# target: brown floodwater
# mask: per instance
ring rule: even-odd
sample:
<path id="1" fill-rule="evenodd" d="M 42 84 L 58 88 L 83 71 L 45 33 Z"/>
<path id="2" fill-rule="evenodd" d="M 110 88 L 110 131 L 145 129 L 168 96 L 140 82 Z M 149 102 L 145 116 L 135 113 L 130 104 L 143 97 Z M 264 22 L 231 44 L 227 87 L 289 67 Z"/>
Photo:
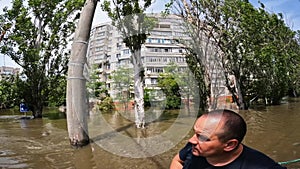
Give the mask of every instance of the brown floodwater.
<path id="1" fill-rule="evenodd" d="M 20 119 L 23 115 L 17 111 L 9 110 L 0 110 L 0 168 L 66 169 L 115 169 L 119 168 L 128 169 L 164 169 L 168 168 L 172 158 L 184 145 L 191 134 L 192 124 L 195 119 L 194 114 L 186 111 L 185 109 L 178 111 L 165 111 L 157 109 L 151 109 L 146 112 L 146 125 L 145 129 L 136 129 L 133 121 L 132 112 L 122 113 L 124 112 L 104 113 L 102 114 L 97 111 L 91 112 L 88 122 L 89 129 L 88 130 L 92 143 L 84 148 L 76 149 L 72 148 L 69 144 L 68 135 L 66 127 L 66 120 L 63 115 L 55 110 L 47 110 L 43 113 L 46 115 L 43 119 L 34 119 L 32 120 Z M 264 108 L 258 108 L 239 112 L 245 119 L 248 125 L 248 131 L 244 143 L 265 153 L 278 162 L 288 161 L 300 158 L 300 100 L 295 100 L 288 103 L 277 106 L 272 106 Z M 300 168 L 300 162 L 285 165 L 291 169 Z"/>

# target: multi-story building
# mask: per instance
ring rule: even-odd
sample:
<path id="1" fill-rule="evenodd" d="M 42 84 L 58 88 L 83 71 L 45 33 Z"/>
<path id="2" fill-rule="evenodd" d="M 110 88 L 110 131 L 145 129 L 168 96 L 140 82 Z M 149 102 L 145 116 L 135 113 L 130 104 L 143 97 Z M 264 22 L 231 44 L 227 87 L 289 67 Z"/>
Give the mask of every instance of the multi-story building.
<path id="1" fill-rule="evenodd" d="M 163 16 L 159 14 L 149 14 L 149 16 L 156 18 L 156 26 L 150 31 L 150 35 L 147 37 L 146 42 L 142 45 L 141 54 L 145 75 L 145 88 L 159 89 L 157 86 L 159 74 L 165 72 L 165 68 L 171 63 L 176 63 L 180 72 L 188 68 L 185 57 L 185 46 L 179 43 L 180 40 L 188 40 L 190 39 L 183 30 L 183 22 L 181 18 L 175 15 L 171 15 Z M 97 65 L 100 79 L 106 82 L 106 86 L 109 90 L 110 95 L 114 97 L 117 92 L 114 88 L 112 79 L 108 78 L 111 74 L 114 71 L 121 67 L 133 67 L 130 61 L 130 51 L 123 42 L 123 38 L 120 32 L 109 22 L 96 25 L 91 32 L 88 55 L 88 58 L 90 65 Z M 211 90 L 213 94 L 212 97 L 219 96 L 227 96 L 229 93 L 224 84 L 225 80 L 219 75 L 221 74 L 219 68 L 216 68 L 216 64 L 209 61 L 209 56 L 207 61 L 211 64 L 209 71 L 213 79 L 212 80 Z M 224 82 L 220 83 L 220 80 Z"/>
<path id="2" fill-rule="evenodd" d="M 156 25 L 151 32 L 141 50 L 141 57 L 145 73 L 145 88 L 156 88 L 159 74 L 165 72 L 164 68 L 171 63 L 176 63 L 179 70 L 187 69 L 184 52 L 185 52 L 183 45 L 178 44 L 178 39 L 186 38 L 181 27 L 182 25 L 182 21 L 177 15 L 171 15 L 164 17 L 159 14 L 150 14 L 148 15 L 157 19 Z M 91 33 L 89 50 L 88 54 L 88 58 L 90 65 L 98 65 L 99 76 L 101 80 L 106 82 L 108 88 L 110 89 L 109 93 L 113 94 L 114 92 L 112 88 L 112 80 L 108 78 L 112 71 L 116 70 L 121 67 L 132 67 L 130 60 L 130 50 L 124 45 L 121 33 L 109 22 L 97 25 L 93 28 Z"/>
<path id="3" fill-rule="evenodd" d="M 5 66 L 1 66 L 0 69 L 0 80 L 1 80 L 7 77 L 12 75 L 16 75 L 19 74 L 20 70 L 20 68 L 17 68 Z"/>

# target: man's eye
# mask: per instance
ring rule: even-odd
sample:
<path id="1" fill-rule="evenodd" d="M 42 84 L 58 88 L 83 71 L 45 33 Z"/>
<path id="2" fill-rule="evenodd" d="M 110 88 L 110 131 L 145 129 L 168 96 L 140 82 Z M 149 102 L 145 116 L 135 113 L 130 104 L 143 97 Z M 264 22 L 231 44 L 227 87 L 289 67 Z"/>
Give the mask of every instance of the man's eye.
<path id="1" fill-rule="evenodd" d="M 200 141 L 205 142 L 206 141 L 210 141 L 210 139 L 206 136 L 201 135 L 197 135 L 199 140 Z"/>

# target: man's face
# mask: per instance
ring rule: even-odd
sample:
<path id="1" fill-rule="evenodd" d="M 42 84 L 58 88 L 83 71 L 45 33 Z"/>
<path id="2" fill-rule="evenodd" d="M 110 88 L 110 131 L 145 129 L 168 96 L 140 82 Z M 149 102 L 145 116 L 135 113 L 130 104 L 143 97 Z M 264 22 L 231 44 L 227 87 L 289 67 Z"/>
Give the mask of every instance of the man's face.
<path id="1" fill-rule="evenodd" d="M 205 157 L 216 156 L 222 154 L 225 143 L 221 142 L 216 134 L 224 131 L 222 129 L 223 123 L 221 119 L 221 116 L 214 116 L 210 117 L 209 115 L 205 115 L 203 116 L 202 116 L 198 119 L 197 120 L 194 126 L 194 131 L 195 133 L 192 138 L 189 139 L 189 142 L 193 144 L 193 148 L 192 153 L 196 156 L 201 156 Z"/>

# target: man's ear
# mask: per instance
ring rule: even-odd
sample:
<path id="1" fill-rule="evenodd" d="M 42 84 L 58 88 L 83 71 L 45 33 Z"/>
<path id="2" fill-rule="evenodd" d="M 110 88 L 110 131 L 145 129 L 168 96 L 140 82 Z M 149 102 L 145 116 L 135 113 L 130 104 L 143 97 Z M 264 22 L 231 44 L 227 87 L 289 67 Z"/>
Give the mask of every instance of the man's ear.
<path id="1" fill-rule="evenodd" d="M 224 151 L 231 151 L 235 149 L 239 144 L 238 140 L 236 139 L 232 139 L 228 141 L 227 142 L 224 147 Z"/>

